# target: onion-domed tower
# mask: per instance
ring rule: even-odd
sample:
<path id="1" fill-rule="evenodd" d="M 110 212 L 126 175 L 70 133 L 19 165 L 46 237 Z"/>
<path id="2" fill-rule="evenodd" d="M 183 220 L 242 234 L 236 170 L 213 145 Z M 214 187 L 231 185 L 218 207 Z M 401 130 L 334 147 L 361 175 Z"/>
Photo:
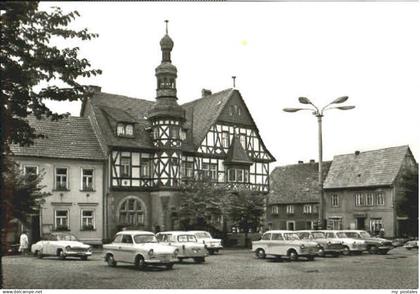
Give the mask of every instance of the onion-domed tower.
<path id="1" fill-rule="evenodd" d="M 157 90 L 156 103 L 150 110 L 148 114 L 148 119 L 151 124 L 151 128 L 153 136 L 153 143 L 158 150 L 155 155 L 154 164 L 154 176 L 155 186 L 177 187 L 180 182 L 180 174 L 181 146 L 183 134 L 182 126 L 185 120 L 185 112 L 183 108 L 178 105 L 176 94 L 177 92 L 176 87 L 177 69 L 171 62 L 171 53 L 174 43 L 168 34 L 168 22 L 166 19 L 166 33 L 160 42 L 162 54 L 162 63 L 156 68 L 155 73 L 157 80 Z"/>

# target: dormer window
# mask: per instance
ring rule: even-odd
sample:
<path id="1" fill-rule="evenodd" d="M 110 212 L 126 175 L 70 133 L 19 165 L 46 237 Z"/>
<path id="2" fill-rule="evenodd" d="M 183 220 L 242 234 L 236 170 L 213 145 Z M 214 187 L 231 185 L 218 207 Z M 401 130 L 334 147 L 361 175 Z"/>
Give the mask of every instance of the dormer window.
<path id="1" fill-rule="evenodd" d="M 117 126 L 117 136 L 125 137 L 123 136 L 129 137 L 133 137 L 134 133 L 134 128 L 133 124 L 125 123 L 118 123 Z"/>

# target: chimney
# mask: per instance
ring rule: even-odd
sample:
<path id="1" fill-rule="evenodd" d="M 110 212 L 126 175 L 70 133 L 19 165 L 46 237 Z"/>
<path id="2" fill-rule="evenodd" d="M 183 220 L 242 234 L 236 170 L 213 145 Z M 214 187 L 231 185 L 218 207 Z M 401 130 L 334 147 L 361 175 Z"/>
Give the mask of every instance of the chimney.
<path id="1" fill-rule="evenodd" d="M 310 163 L 315 163 L 315 160 L 314 159 L 310 159 Z"/>
<path id="2" fill-rule="evenodd" d="M 202 97 L 206 97 L 207 96 L 212 95 L 212 91 L 207 89 L 202 89 Z"/>
<path id="3" fill-rule="evenodd" d="M 298 164 L 303 164 L 304 162 L 300 160 L 299 159 Z"/>
<path id="4" fill-rule="evenodd" d="M 356 150 L 355 152 L 355 156 L 358 156 L 360 153 L 360 151 Z"/>

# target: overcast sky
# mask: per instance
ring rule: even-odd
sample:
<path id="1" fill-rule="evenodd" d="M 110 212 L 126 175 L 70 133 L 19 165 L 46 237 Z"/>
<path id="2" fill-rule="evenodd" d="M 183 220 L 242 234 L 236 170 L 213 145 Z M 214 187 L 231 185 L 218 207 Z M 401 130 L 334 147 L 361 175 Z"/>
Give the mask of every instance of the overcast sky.
<path id="1" fill-rule="evenodd" d="M 73 27 L 86 27 L 101 36 L 96 40 L 76 44 L 81 48 L 81 55 L 91 61 L 94 67 L 102 69 L 104 73 L 99 77 L 91 78 L 87 83 L 101 86 L 104 92 L 154 100 L 156 84 L 154 71 L 161 59 L 159 42 L 165 33 L 164 20 L 169 18 L 169 34 L 175 42 L 171 60 L 178 69 L 177 89 L 180 104 L 199 98 L 203 87 L 215 92 L 232 87 L 232 74 L 237 76 L 236 84 L 249 108 L 267 147 L 277 160 L 272 167 L 318 158 L 317 127 L 316 119 L 310 112 L 284 113 L 282 108 L 298 106 L 298 96 L 305 96 L 321 107 L 339 96 L 349 95 L 348 105 L 355 105 L 356 109 L 348 111 L 331 110 L 324 116 L 324 160 L 331 160 L 334 155 L 409 144 L 416 158 L 420 159 L 419 127 L 420 123 L 420 37 L 420 3 L 285 3 L 112 3 L 79 2 L 75 3 L 41 3 L 42 10 L 52 5 L 58 5 L 66 10 L 78 10 L 81 15 Z M 52 105 L 56 110 L 79 115 L 80 103 Z"/>

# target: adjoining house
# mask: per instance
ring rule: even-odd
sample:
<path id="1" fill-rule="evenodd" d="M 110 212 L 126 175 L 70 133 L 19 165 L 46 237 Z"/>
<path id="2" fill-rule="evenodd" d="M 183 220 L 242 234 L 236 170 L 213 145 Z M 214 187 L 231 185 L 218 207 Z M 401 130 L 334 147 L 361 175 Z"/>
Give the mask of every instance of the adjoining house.
<path id="1" fill-rule="evenodd" d="M 417 235 L 418 221 L 418 215 L 410 215 L 404 207 L 414 206 L 416 212 L 418 208 L 418 199 L 412 199 L 416 194 L 406 190 L 408 184 L 406 179 L 408 175 L 417 175 L 414 181 L 418 188 L 418 165 L 408 146 L 399 146 L 382 149 L 335 156 L 324 184 L 325 194 L 325 210 L 328 228 L 335 229 L 361 229 L 370 231 L 375 234 L 383 234 L 387 237 L 406 235 Z"/>
<path id="2" fill-rule="evenodd" d="M 33 146 L 24 146 L 12 145 L 13 158 L 20 166 L 23 173 L 42 174 L 43 178 L 41 185 L 45 186 L 45 190 L 53 195 L 47 197 L 40 207 L 40 216 L 32 216 L 31 241 L 37 241 L 41 235 L 56 231 L 62 231 L 71 232 L 84 242 L 92 244 L 101 244 L 103 239 L 103 182 L 104 176 L 103 171 L 105 159 L 88 118 L 70 117 L 58 121 L 44 120 L 38 120 L 33 117 L 28 117 L 28 121 L 31 127 L 35 128 L 36 132 L 44 134 L 45 138 L 36 139 Z"/>
<path id="3" fill-rule="evenodd" d="M 318 165 L 313 159 L 308 163 L 299 162 L 298 164 L 276 167 L 272 172 L 270 176 L 270 190 L 267 208 L 267 224 L 270 229 L 282 229 L 293 230 L 312 229 L 316 228 L 318 221 L 319 198 Z M 323 172 L 325 177 L 332 162 L 323 162 Z"/>

